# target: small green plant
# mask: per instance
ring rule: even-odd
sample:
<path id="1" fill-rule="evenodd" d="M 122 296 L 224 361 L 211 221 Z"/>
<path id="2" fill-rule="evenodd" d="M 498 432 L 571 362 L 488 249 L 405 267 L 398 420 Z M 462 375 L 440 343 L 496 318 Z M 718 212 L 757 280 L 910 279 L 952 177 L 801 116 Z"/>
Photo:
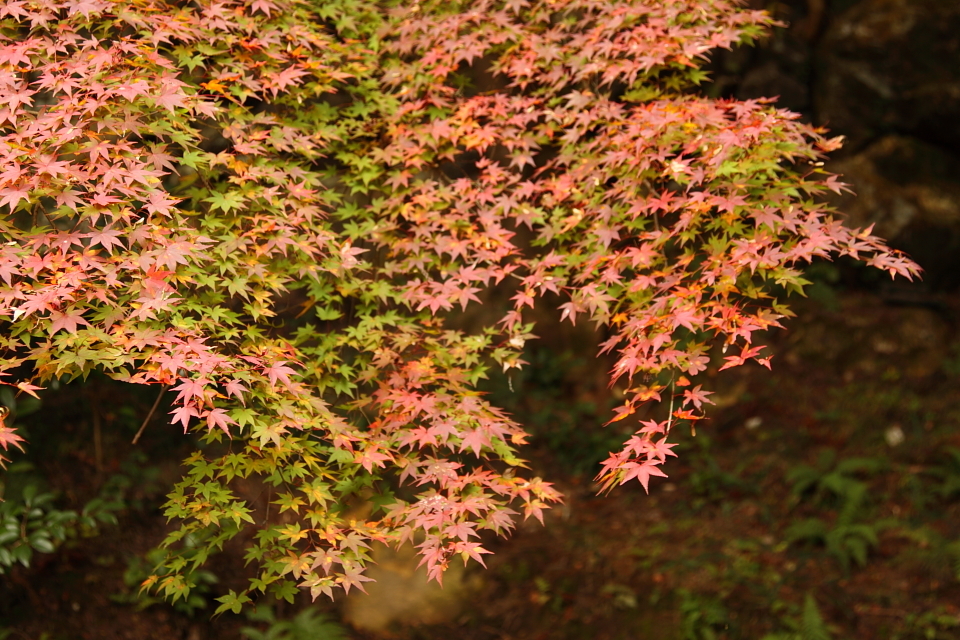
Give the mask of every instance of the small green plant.
<path id="1" fill-rule="evenodd" d="M 920 613 L 911 613 L 906 616 L 905 624 L 912 634 L 906 637 L 920 636 L 926 640 L 946 640 L 956 638 L 958 630 L 960 630 L 960 617 L 955 613 L 950 613 L 941 606 L 936 609 Z"/>
<path id="2" fill-rule="evenodd" d="M 277 620 L 273 611 L 269 606 L 261 606 L 255 611 L 248 614 L 250 620 L 267 624 L 266 629 L 262 630 L 249 626 L 241 629 L 242 636 L 248 640 L 346 640 L 347 636 L 342 626 L 330 620 L 324 615 L 311 608 L 305 609 L 290 620 Z"/>
<path id="3" fill-rule="evenodd" d="M 42 553 L 52 553 L 59 544 L 67 538 L 69 529 L 77 520 L 77 514 L 72 511 L 55 510 L 52 506 L 54 495 L 50 493 L 38 493 L 36 485 L 30 485 L 25 489 L 21 501 L 7 500 L 0 504 L 0 574 L 17 562 L 25 566 L 29 565 L 35 551 Z"/>
<path id="4" fill-rule="evenodd" d="M 587 474 L 592 472 L 598 463 L 619 446 L 629 433 L 613 425 L 601 431 L 584 427 L 599 422 L 615 402 L 612 395 L 604 401 L 585 394 L 584 389 L 590 387 L 577 375 L 588 369 L 586 358 L 570 349 L 558 350 L 539 345 L 527 349 L 523 356 L 530 361 L 530 366 L 510 372 L 510 376 L 493 378 L 484 384 L 484 389 L 490 391 L 490 400 L 512 413 L 526 416 L 531 435 L 549 449 L 563 468 L 575 474 Z"/>
<path id="5" fill-rule="evenodd" d="M 865 496 L 867 485 L 857 476 L 869 476 L 881 471 L 886 465 L 885 461 L 873 458 L 850 458 L 834 463 L 836 453 L 829 449 L 822 452 L 816 466 L 798 465 L 787 472 L 786 479 L 793 485 L 792 492 L 799 499 L 810 498 L 822 503 L 859 504 Z"/>
<path id="6" fill-rule="evenodd" d="M 947 499 L 951 499 L 960 494 L 960 449 L 953 447 L 946 447 L 939 463 L 927 472 L 936 478 L 939 484 L 937 491 L 942 498 Z"/>
<path id="7" fill-rule="evenodd" d="M 960 541 L 944 535 L 933 527 L 927 526 L 912 527 L 906 524 L 895 527 L 894 534 L 899 537 L 912 543 L 897 556 L 895 560 L 898 572 L 923 576 L 929 581 L 946 585 L 955 580 L 960 582 Z"/>
<path id="8" fill-rule="evenodd" d="M 101 524 L 118 524 L 115 513 L 119 508 L 118 503 L 105 497 L 99 497 L 92 500 L 79 512 L 59 509 L 55 506 L 56 494 L 42 491 L 38 484 L 31 483 L 23 487 L 20 497 L 11 497 L 0 503 L 0 575 L 8 568 L 18 562 L 24 566 L 29 566 L 35 552 L 52 554 L 61 543 L 72 537 L 93 535 Z M 22 462 L 15 470 L 26 470 L 30 466 Z"/>
<path id="9" fill-rule="evenodd" d="M 715 640 L 720 637 L 719 633 L 729 628 L 729 618 L 727 610 L 719 600 L 713 598 L 691 593 L 685 589 L 680 589 L 676 591 L 680 599 L 681 628 L 683 640 Z"/>
<path id="10" fill-rule="evenodd" d="M 787 629 L 786 631 L 765 635 L 762 640 L 831 640 L 832 635 L 817 606 L 814 597 L 807 593 L 802 610 L 798 615 L 788 615 L 782 618 L 782 623 Z"/>
<path id="11" fill-rule="evenodd" d="M 951 377 L 960 377 L 960 343 L 955 343 L 950 346 L 948 355 L 944 357 L 941 363 L 941 368 L 944 374 Z"/>
<path id="12" fill-rule="evenodd" d="M 695 508 L 706 502 L 717 502 L 728 496 L 731 491 L 745 489 L 746 485 L 738 476 L 736 472 L 732 472 L 722 469 L 712 451 L 713 439 L 705 434 L 701 434 L 689 444 L 693 450 L 692 469 L 688 481 L 693 491 L 698 497 L 694 502 Z"/>
<path id="13" fill-rule="evenodd" d="M 877 525 L 870 524 L 845 522 L 840 520 L 832 527 L 819 518 L 809 518 L 793 524 L 786 530 L 786 540 L 792 544 L 806 542 L 823 545 L 828 553 L 836 559 L 846 573 L 854 562 L 861 567 L 866 565 L 869 550 L 879 544 Z"/>
<path id="14" fill-rule="evenodd" d="M 808 499 L 824 505 L 837 507 L 839 511 L 835 522 L 832 526 L 820 518 L 808 518 L 792 524 L 786 531 L 786 539 L 790 544 L 806 542 L 823 545 L 826 549 L 839 563 L 845 572 L 849 571 L 852 564 L 864 567 L 870 549 L 878 544 L 878 523 L 869 524 L 858 521 L 867 498 L 868 485 L 856 476 L 870 475 L 884 468 L 885 462 L 877 459 L 861 458 L 850 458 L 834 463 L 835 453 L 831 450 L 826 450 L 821 455 L 816 467 L 801 465 L 793 468 L 787 474 L 787 480 L 793 484 L 793 493 L 798 500 Z"/>

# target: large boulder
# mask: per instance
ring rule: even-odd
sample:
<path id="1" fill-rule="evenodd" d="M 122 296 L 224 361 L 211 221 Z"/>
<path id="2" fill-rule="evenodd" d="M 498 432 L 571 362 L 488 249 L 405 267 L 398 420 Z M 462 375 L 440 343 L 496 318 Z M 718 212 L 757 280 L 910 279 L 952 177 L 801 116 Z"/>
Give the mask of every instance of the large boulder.
<path id="1" fill-rule="evenodd" d="M 817 48 L 814 99 L 816 122 L 848 136 L 850 151 L 855 151 L 877 138 L 890 133 L 908 134 L 941 146 L 960 148 L 960 0 L 862 0 L 832 18 Z"/>
<path id="2" fill-rule="evenodd" d="M 388 637 L 396 630 L 405 626 L 440 624 L 452 621 L 477 590 L 479 583 L 467 577 L 463 564 L 458 561 L 452 562 L 443 579 L 443 587 L 427 579 L 426 568 L 419 566 L 420 559 L 412 545 L 406 545 L 397 550 L 378 544 L 373 548 L 372 557 L 376 563 L 367 569 L 366 575 L 375 581 L 366 584 L 366 594 L 355 589 L 344 599 L 343 619 L 357 629 L 379 637 Z"/>
<path id="3" fill-rule="evenodd" d="M 925 270 L 924 281 L 937 288 L 960 285 L 960 159 L 938 147 L 914 138 L 893 135 L 882 138 L 856 155 L 832 162 L 827 168 L 843 175 L 843 180 L 851 184 L 856 196 L 848 194 L 834 198 L 832 203 L 846 215 L 851 226 L 864 227 L 874 223 L 876 233 L 890 241 L 892 245 L 907 251 Z"/>

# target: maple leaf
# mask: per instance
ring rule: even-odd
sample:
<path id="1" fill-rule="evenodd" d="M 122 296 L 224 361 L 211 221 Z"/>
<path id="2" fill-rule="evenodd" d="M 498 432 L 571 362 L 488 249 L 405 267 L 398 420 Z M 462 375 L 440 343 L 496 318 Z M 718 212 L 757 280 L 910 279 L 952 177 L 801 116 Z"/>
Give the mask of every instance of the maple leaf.
<path id="1" fill-rule="evenodd" d="M 765 348 L 762 346 L 751 347 L 745 346 L 739 355 L 725 357 L 726 362 L 719 370 L 721 371 L 744 364 L 747 360 L 755 358 Z"/>
<path id="2" fill-rule="evenodd" d="M 276 386 L 278 381 L 286 387 L 291 387 L 292 382 L 288 376 L 297 374 L 293 368 L 286 366 L 286 361 L 278 361 L 263 369 L 263 372 L 267 377 L 272 386 Z"/>
<path id="3" fill-rule="evenodd" d="M 91 246 L 99 244 L 112 255 L 114 247 L 124 248 L 123 242 L 118 239 L 126 235 L 122 231 L 114 229 L 104 228 L 89 235 L 90 242 Z"/>
<path id="4" fill-rule="evenodd" d="M 172 82 L 168 80 L 162 84 L 161 92 L 152 96 L 155 102 L 172 113 L 175 113 L 177 107 L 186 107 L 190 97 L 182 91 L 184 84 Z"/>
<path id="5" fill-rule="evenodd" d="M 605 425 L 606 426 L 616 422 L 622 421 L 635 413 L 636 409 L 632 404 L 626 404 L 628 405 L 621 406 L 614 409 L 615 417 L 608 421 Z"/>
<path id="6" fill-rule="evenodd" d="M 466 566 L 468 559 L 472 558 L 486 568 L 486 566 L 481 554 L 490 554 L 491 552 L 481 546 L 480 543 L 462 540 L 454 544 L 452 550 L 453 553 L 460 553 Z"/>
<path id="7" fill-rule="evenodd" d="M 665 438 L 659 441 L 649 441 L 648 447 L 646 452 L 649 460 L 658 459 L 661 463 L 665 461 L 667 456 L 677 457 L 677 454 L 670 450 L 677 445 L 668 443 L 667 443 Z"/>
<path id="8" fill-rule="evenodd" d="M 363 567 L 352 563 L 347 563 L 343 565 L 342 573 L 337 577 L 336 582 L 344 589 L 345 593 L 349 593 L 350 589 L 354 586 L 365 594 L 366 592 L 363 582 L 373 582 L 373 579 L 363 575 Z"/>
<path id="9" fill-rule="evenodd" d="M 197 416 L 202 419 L 206 419 L 208 430 L 215 428 L 220 428 L 226 435 L 230 435 L 229 425 L 235 425 L 238 423 L 228 416 L 225 410 L 221 408 L 215 408 L 201 415 Z"/>
<path id="10" fill-rule="evenodd" d="M 701 388 L 702 385 L 698 385 L 692 389 L 685 389 L 683 393 L 684 397 L 684 405 L 691 403 L 698 409 L 700 409 L 703 403 L 714 404 L 707 396 L 711 395 L 715 392 L 707 391 L 703 391 Z"/>
<path id="11" fill-rule="evenodd" d="M 52 322 L 50 326 L 50 335 L 57 333 L 60 329 L 64 329 L 69 333 L 76 333 L 78 325 L 90 326 L 90 323 L 82 317 L 83 309 L 75 309 L 68 313 L 62 313 L 58 311 L 52 311 L 50 315 Z"/>
<path id="12" fill-rule="evenodd" d="M 849 184 L 840 181 L 838 176 L 834 174 L 830 174 L 824 182 L 824 186 L 841 196 L 843 191 L 847 191 L 849 193 L 853 193 Z"/>
<path id="13" fill-rule="evenodd" d="M 232 379 L 224 383 L 224 387 L 227 394 L 236 398 L 245 406 L 244 393 L 249 391 L 247 387 L 240 382 Z"/>
<path id="14" fill-rule="evenodd" d="M 198 398 L 202 403 L 205 399 L 206 395 L 206 386 L 210 381 L 202 378 L 196 379 L 185 378 L 181 380 L 181 384 L 171 389 L 179 392 L 175 402 L 189 403 L 193 402 L 194 398 Z"/>
<path id="15" fill-rule="evenodd" d="M 559 307 L 562 311 L 560 319 L 562 321 L 565 319 L 569 318 L 572 325 L 576 325 L 576 318 L 577 314 L 583 312 L 584 308 L 579 304 L 573 301 L 569 301 L 560 305 Z"/>
<path id="16" fill-rule="evenodd" d="M 490 445 L 490 437 L 481 429 L 475 429 L 461 434 L 461 439 L 460 452 L 464 451 L 468 449 L 472 450 L 477 457 L 480 457 L 482 448 Z"/>
<path id="17" fill-rule="evenodd" d="M 264 86 L 275 96 L 290 86 L 299 84 L 299 79 L 309 74 L 303 69 L 296 66 L 291 66 L 270 77 L 269 81 Z"/>
<path id="18" fill-rule="evenodd" d="M 36 386 L 32 384 L 26 382 L 22 382 L 15 385 L 17 389 L 28 394 L 35 398 L 40 399 L 36 392 L 43 389 L 43 387 Z"/>
<path id="19" fill-rule="evenodd" d="M 384 468 L 386 466 L 384 463 L 391 460 L 391 455 L 379 451 L 374 447 L 370 447 L 356 454 L 354 458 L 354 462 L 361 465 L 368 473 L 372 471 L 374 467 Z"/>
<path id="20" fill-rule="evenodd" d="M 633 462 L 624 463 L 621 468 L 624 472 L 620 483 L 621 485 L 632 479 L 637 478 L 647 493 L 649 493 L 648 483 L 651 476 L 664 477 L 668 477 L 657 465 L 659 463 L 651 459 L 641 463 Z"/>
<path id="21" fill-rule="evenodd" d="M 23 438 L 18 435 L 13 427 L 8 427 L 1 418 L 0 421 L 0 447 L 1 445 L 6 452 L 10 446 L 14 446 L 23 451 L 23 446 L 21 443 L 25 442 Z"/>
<path id="22" fill-rule="evenodd" d="M 174 417 L 170 420 L 174 424 L 178 422 L 182 424 L 185 433 L 186 433 L 191 418 L 195 417 L 199 417 L 199 413 L 195 407 L 191 405 L 184 405 L 175 408 L 170 414 Z"/>
<path id="23" fill-rule="evenodd" d="M 30 199 L 28 190 L 23 188 L 9 187 L 5 187 L 0 190 L 0 206 L 7 205 L 11 213 L 17 209 L 21 201 L 25 201 L 29 203 Z"/>

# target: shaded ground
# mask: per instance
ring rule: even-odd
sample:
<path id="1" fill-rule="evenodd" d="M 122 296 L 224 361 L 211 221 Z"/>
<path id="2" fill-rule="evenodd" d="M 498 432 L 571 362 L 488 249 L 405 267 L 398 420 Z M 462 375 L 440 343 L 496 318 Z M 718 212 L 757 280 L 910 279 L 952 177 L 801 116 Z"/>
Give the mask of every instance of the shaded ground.
<path id="1" fill-rule="evenodd" d="M 759 367 L 728 371 L 704 384 L 718 390 L 711 421 L 694 438 L 681 433 L 680 459 L 667 463 L 668 480 L 653 481 L 649 497 L 637 483 L 597 498 L 590 471 L 621 435 L 592 428 L 609 401 L 595 362 L 575 360 L 558 345 L 533 356 L 537 367 L 494 395 L 526 414 L 539 443 L 531 453 L 535 471 L 557 482 L 568 501 L 548 515 L 546 527 L 527 522 L 509 541 L 490 541 L 489 571 L 470 569 L 460 581 L 465 602 L 450 623 L 416 627 L 393 623 L 388 634 L 401 639 L 656 639 L 760 638 L 777 632 L 781 638 L 960 638 L 960 364 L 960 299 L 849 294 L 840 299 L 823 286 L 818 300 L 805 302 L 787 331 L 772 335 L 773 374 Z M 212 600 L 240 577 L 236 565 L 216 561 L 192 611 L 158 603 L 138 612 L 133 597 L 145 564 L 136 560 L 163 536 L 164 522 L 155 508 L 163 484 L 176 472 L 135 461 L 98 471 L 90 421 L 83 407 L 59 410 L 48 403 L 43 414 L 77 436 L 75 451 L 53 451 L 54 443 L 32 443 L 47 460 L 60 460 L 44 470 L 69 504 L 82 504 L 111 473 L 122 472 L 130 481 L 126 499 L 129 509 L 117 527 L 103 527 L 103 536 L 66 543 L 56 553 L 36 556 L 33 568 L 0 576 L 0 626 L 12 638 L 239 638 L 242 626 L 267 627 L 229 613 L 211 622 Z M 103 451 L 123 450 L 153 398 L 141 398 L 126 417 L 107 407 L 100 411 L 106 424 L 126 426 L 103 430 Z M 146 449 L 182 446 L 149 428 Z M 304 602 L 274 610 L 279 618 L 291 617 Z M 811 634 L 818 612 L 828 636 Z M 384 635 L 351 630 L 347 636 L 361 640 Z M 321 605 L 337 618 L 340 605 Z"/>

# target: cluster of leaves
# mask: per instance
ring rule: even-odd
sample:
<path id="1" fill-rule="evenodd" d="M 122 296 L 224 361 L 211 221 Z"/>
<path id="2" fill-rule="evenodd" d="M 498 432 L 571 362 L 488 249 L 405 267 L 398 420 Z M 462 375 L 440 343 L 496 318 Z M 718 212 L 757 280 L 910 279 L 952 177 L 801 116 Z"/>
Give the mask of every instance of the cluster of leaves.
<path id="1" fill-rule="evenodd" d="M 808 593 L 805 597 L 803 608 L 798 617 L 787 617 L 782 620 L 791 631 L 765 635 L 762 640 L 830 640 L 833 636 L 823 618 L 812 595 Z"/>
<path id="2" fill-rule="evenodd" d="M 247 592 L 225 596 L 224 607 L 236 608 L 260 590 L 291 599 L 297 583 L 315 596 L 361 585 L 370 542 L 417 542 L 430 575 L 439 580 L 453 556 L 483 560 L 478 531 L 509 532 L 519 511 L 536 517 L 560 495 L 546 482 L 525 477 L 516 450 L 525 432 L 474 388 L 491 368 L 520 368 L 524 343 L 533 337 L 529 310 L 542 298 L 570 322 L 590 320 L 607 332 L 602 350 L 619 354 L 610 378 L 627 389 L 613 420 L 628 420 L 647 402 L 669 404 L 666 420 L 642 422 L 624 447 L 603 463 L 598 479 L 605 489 L 637 478 L 645 487 L 671 453 L 670 428 L 700 419 L 709 393 L 688 380 L 708 367 L 711 343 L 732 351 L 722 368 L 770 360 L 750 339 L 789 313 L 778 297 L 804 287 L 799 268 L 814 257 L 844 254 L 908 278 L 917 268 L 868 232 L 845 229 L 815 197 L 842 184 L 816 166 L 821 155 L 839 145 L 765 101 L 708 100 L 695 95 L 707 51 L 758 38 L 772 19 L 725 0 L 385 0 L 10 0 L 0 10 L 0 380 L 30 395 L 50 380 L 85 376 L 95 369 L 119 380 L 175 391 L 170 422 L 202 433 L 209 446 L 193 455 L 166 508 L 181 524 L 165 541 L 172 555 L 146 585 L 175 598 L 190 591 L 189 573 L 247 526 L 256 528 L 247 556 L 259 569 Z M 514 294 L 504 314 L 475 331 L 454 330 L 446 320 L 495 286 Z M 0 446 L 21 444 L 10 427 L 0 426 Z M 267 484 L 269 504 L 250 498 Z M 382 513 L 357 506 L 371 501 Z"/>
<path id="3" fill-rule="evenodd" d="M 809 518 L 795 522 L 785 532 L 787 541 L 794 543 L 805 541 L 824 545 L 827 551 L 835 557 L 845 572 L 849 572 L 853 562 L 862 567 L 866 564 L 869 550 L 879 544 L 879 523 L 870 524 L 860 521 L 864 505 L 868 498 L 868 484 L 855 476 L 875 474 L 884 468 L 884 460 L 871 458 L 850 458 L 834 463 L 834 450 L 828 450 L 821 455 L 816 468 L 800 464 L 787 472 L 787 480 L 793 484 L 793 493 L 797 498 L 810 497 L 829 504 L 834 504 L 838 509 L 836 521 L 832 526 L 820 518 Z"/>
<path id="4" fill-rule="evenodd" d="M 96 498 L 88 503 L 80 513 L 54 508 L 55 494 L 41 491 L 35 483 L 24 487 L 20 498 L 0 501 L 0 574 L 6 573 L 7 568 L 17 563 L 28 567 L 35 553 L 51 553 L 64 541 L 79 534 L 94 533 L 100 524 L 116 524 L 117 503 L 103 498 Z"/>
<path id="5" fill-rule="evenodd" d="M 257 611 L 248 614 L 248 618 L 252 621 L 267 623 L 267 628 L 262 631 L 253 627 L 244 627 L 241 631 L 242 636 L 248 640 L 343 640 L 347 638 L 343 627 L 329 620 L 323 615 L 312 609 L 305 609 L 289 620 L 278 620 L 272 610 L 268 607 L 260 607 Z"/>

